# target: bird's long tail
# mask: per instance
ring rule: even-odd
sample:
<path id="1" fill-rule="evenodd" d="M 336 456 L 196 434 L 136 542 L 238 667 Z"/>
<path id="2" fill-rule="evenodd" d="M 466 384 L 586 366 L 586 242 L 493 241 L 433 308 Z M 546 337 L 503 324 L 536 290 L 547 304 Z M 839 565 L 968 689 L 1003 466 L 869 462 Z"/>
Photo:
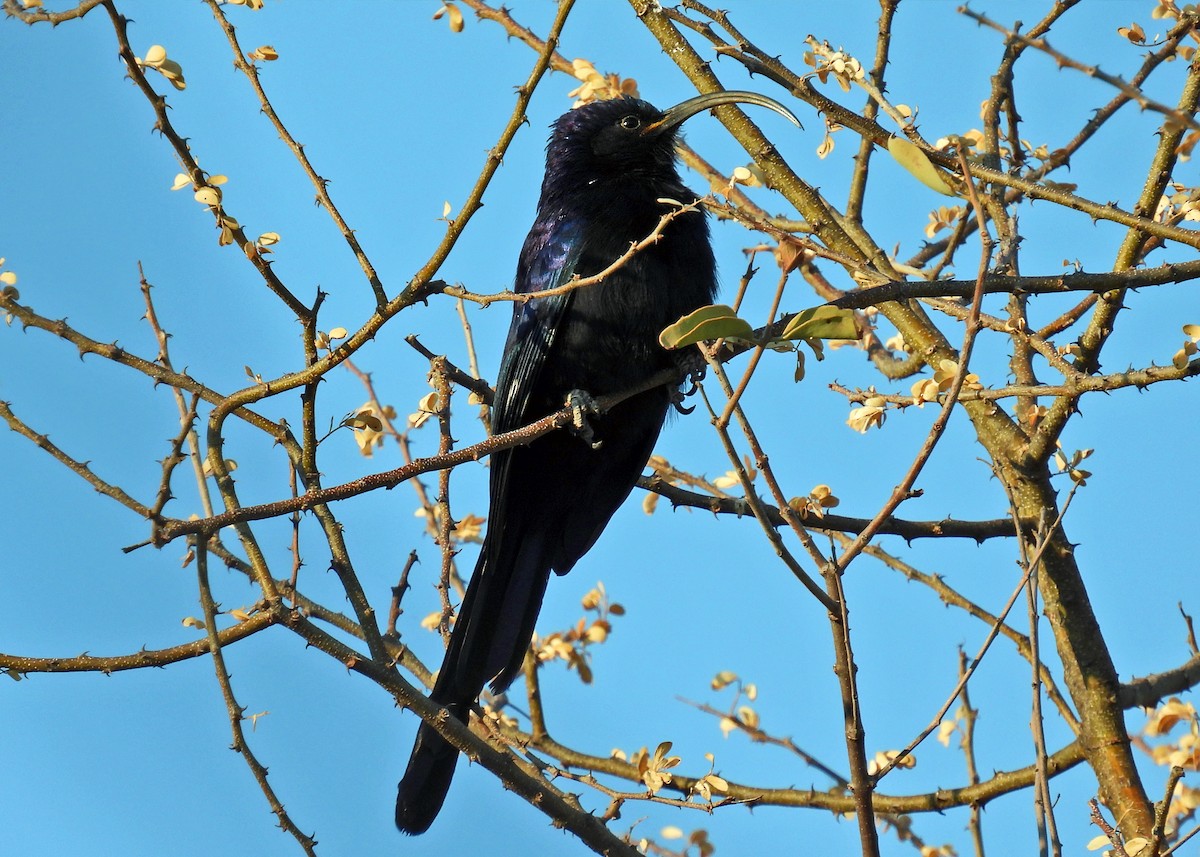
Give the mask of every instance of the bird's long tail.
<path id="1" fill-rule="evenodd" d="M 496 692 L 504 690 L 518 673 L 532 634 L 551 569 L 544 555 L 545 536 L 516 525 L 509 528 L 522 536 L 505 542 L 500 559 L 492 561 L 493 542 L 486 541 L 459 611 L 430 699 L 466 725 L 472 706 L 488 681 Z M 395 818 L 398 829 L 413 836 L 425 832 L 436 818 L 444 802 L 454 774 L 458 753 L 431 725 L 422 722 L 405 774 L 399 784 Z"/>
<path id="2" fill-rule="evenodd" d="M 422 723 L 406 770 L 398 788 L 395 822 L 401 832 L 411 835 L 423 834 L 430 826 L 440 811 L 450 786 L 458 757 L 458 751 L 427 723 Z M 455 706 L 448 706 L 456 716 Z"/>

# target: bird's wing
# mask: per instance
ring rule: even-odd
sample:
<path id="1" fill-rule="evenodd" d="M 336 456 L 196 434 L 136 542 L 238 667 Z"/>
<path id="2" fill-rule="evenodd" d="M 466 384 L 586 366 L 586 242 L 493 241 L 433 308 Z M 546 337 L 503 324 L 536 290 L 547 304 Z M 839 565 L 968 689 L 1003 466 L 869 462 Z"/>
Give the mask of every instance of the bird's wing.
<path id="1" fill-rule="evenodd" d="M 513 450 L 502 450 L 491 456 L 489 532 L 460 610 L 434 693 L 439 702 L 472 703 L 485 682 L 494 678 L 519 650 L 526 648 L 533 629 L 524 630 L 528 604 L 539 605 L 549 570 L 541 559 L 538 539 L 546 535 L 527 525 L 530 514 L 536 515 L 536 504 L 526 503 L 531 475 L 519 479 L 518 499 L 512 497 Z M 493 434 L 511 431 L 548 414 L 554 405 L 547 400 L 545 373 L 557 332 L 563 327 L 573 291 L 517 303 L 497 380 L 492 423 Z M 571 281 L 581 256 L 582 230 L 576 223 L 540 217 L 526 240 L 518 266 L 515 291 L 534 295 Z M 517 558 L 524 551 L 528 551 L 536 560 Z"/>
<path id="2" fill-rule="evenodd" d="M 530 399 L 536 387 L 573 294 L 569 292 L 516 304 L 496 387 L 496 397 L 493 409 L 493 432 L 499 433 L 515 429 L 546 414 L 529 414 Z M 518 267 L 515 289 L 518 294 L 536 294 L 566 284 L 574 277 L 584 244 L 581 225 L 575 221 L 539 219 L 525 242 Z"/>

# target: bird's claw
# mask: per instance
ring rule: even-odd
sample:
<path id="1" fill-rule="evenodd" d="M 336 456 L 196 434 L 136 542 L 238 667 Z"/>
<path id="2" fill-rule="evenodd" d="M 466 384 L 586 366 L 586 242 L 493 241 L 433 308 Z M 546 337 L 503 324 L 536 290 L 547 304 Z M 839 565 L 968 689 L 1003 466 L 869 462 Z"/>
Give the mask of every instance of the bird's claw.
<path id="1" fill-rule="evenodd" d="M 671 390 L 670 399 L 671 406 L 679 413 L 685 415 L 691 414 L 696 408 L 696 406 L 685 407 L 682 402 L 697 390 L 695 382 L 693 381 L 691 389 L 685 392 L 681 389 L 676 388 Z"/>
<path id="2" fill-rule="evenodd" d="M 704 378 L 707 368 L 707 364 L 703 356 L 698 349 L 690 349 L 676 356 L 676 362 L 681 378 L 681 384 L 688 384 L 688 389 L 676 388 L 672 390 L 671 403 L 675 410 L 682 414 L 689 414 L 695 410 L 695 406 L 685 407 L 681 404 L 686 398 L 696 393 L 698 389 L 698 382 Z"/>
<path id="3" fill-rule="evenodd" d="M 602 445 L 602 441 L 595 440 L 593 430 L 588 418 L 590 416 L 597 416 L 601 413 L 598 405 L 592 396 L 583 390 L 575 389 L 569 392 L 566 398 L 566 405 L 572 409 L 572 421 L 573 431 L 593 449 L 599 449 Z"/>

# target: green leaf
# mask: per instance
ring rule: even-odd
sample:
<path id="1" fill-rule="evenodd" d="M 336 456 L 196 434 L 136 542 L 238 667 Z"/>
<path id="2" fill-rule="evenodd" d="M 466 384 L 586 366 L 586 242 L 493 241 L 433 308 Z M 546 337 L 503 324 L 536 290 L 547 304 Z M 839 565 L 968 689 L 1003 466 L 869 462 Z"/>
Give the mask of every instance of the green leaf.
<path id="1" fill-rule="evenodd" d="M 710 305 L 699 309 L 683 317 L 663 330 L 659 336 L 659 342 L 665 349 L 678 349 L 701 341 L 729 337 L 753 340 L 754 332 L 750 324 L 737 316 L 735 311 L 727 305 Z"/>
<path id="2" fill-rule="evenodd" d="M 947 196 L 956 196 L 940 172 L 921 148 L 904 138 L 894 136 L 888 139 L 887 147 L 889 152 L 896 161 L 916 178 L 928 187 Z"/>
<path id="3" fill-rule="evenodd" d="M 800 311 L 790 320 L 779 338 L 785 340 L 814 339 L 842 339 L 857 340 L 859 336 L 853 311 L 829 306 L 820 306 Z"/>

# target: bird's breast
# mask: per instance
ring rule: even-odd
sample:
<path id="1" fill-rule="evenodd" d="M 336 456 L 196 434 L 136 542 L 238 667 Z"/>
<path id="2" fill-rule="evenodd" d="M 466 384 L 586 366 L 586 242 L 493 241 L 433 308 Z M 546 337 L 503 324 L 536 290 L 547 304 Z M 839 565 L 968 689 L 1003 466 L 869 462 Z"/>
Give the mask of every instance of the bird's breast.
<path id="1" fill-rule="evenodd" d="M 599 282 L 576 291 L 556 340 L 554 365 L 563 374 L 554 381 L 560 389 L 579 388 L 597 395 L 619 392 L 637 384 L 673 362 L 671 357 L 657 342 L 661 330 L 685 314 L 713 301 L 716 288 L 714 262 L 704 215 L 692 211 L 670 222 L 659 241 L 644 248 Z M 590 238 L 577 267 L 580 276 L 591 276 L 605 269 L 658 226 L 658 206 L 645 218 L 607 218 L 587 230 Z"/>

